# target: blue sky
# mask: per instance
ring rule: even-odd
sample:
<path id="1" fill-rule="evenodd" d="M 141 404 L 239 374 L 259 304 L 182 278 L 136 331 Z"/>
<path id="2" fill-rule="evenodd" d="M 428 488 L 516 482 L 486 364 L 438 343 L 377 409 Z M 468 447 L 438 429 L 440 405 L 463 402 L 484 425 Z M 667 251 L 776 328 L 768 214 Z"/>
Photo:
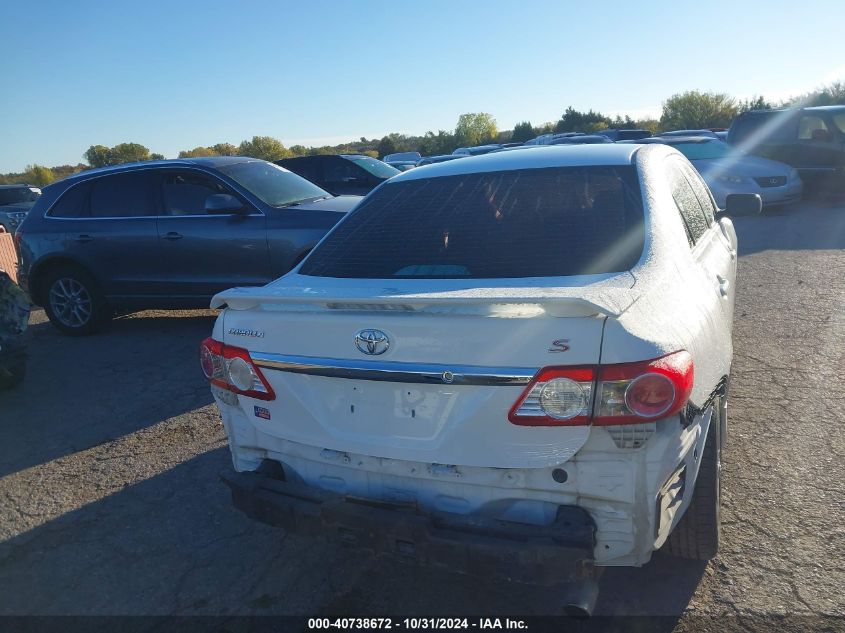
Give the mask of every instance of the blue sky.
<path id="1" fill-rule="evenodd" d="M 804 92 L 822 83 L 845 78 L 845 3 L 766 1 L 651 2 L 477 1 L 346 1 L 214 0 L 74 1 L 0 0 L 0 39 L 3 43 L 2 95 L 0 99 L 0 172 L 21 171 L 27 164 L 76 164 L 89 145 L 136 141 L 171 158 L 184 149 L 264 135 L 276 136 L 287 144 L 323 144 L 396 132 L 414 133 L 453 128 L 460 112 L 487 111 L 507 130 L 523 119 L 536 124 L 557 119 L 568 105 L 610 113 L 657 114 L 664 98 L 689 89 L 722 91 L 743 97 L 759 94 L 776 99 Z"/>

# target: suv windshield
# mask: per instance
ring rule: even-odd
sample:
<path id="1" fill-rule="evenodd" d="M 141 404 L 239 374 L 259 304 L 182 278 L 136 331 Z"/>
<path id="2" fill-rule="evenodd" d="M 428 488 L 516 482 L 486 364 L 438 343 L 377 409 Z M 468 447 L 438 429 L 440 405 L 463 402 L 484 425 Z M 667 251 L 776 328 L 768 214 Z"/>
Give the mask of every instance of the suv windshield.
<path id="1" fill-rule="evenodd" d="M 399 170 L 381 161 L 368 157 L 355 157 L 348 160 L 350 160 L 374 176 L 381 179 L 388 179 L 401 172 Z"/>
<path id="2" fill-rule="evenodd" d="M 678 143 L 670 145 L 678 150 L 689 160 L 712 159 L 719 159 L 728 157 L 739 152 L 736 148 L 732 148 L 722 141 L 714 139 L 712 142 L 688 143 Z"/>
<path id="3" fill-rule="evenodd" d="M 369 197 L 318 246 L 300 269 L 302 275 L 350 278 L 501 278 L 546 277 L 617 272 L 630 269 L 638 260 L 643 250 L 643 210 L 635 169 L 631 166 L 597 166 L 593 167 L 532 169 L 472 174 L 388 183 Z"/>
<path id="4" fill-rule="evenodd" d="M 0 205 L 10 205 L 34 202 L 41 195 L 36 191 L 28 187 L 15 187 L 17 188 L 0 189 Z"/>
<path id="5" fill-rule="evenodd" d="M 332 197 L 329 193 L 300 176 L 271 163 L 260 161 L 250 161 L 220 166 L 218 170 L 236 182 L 265 203 L 274 207 L 288 206 L 296 203 L 323 197 Z"/>

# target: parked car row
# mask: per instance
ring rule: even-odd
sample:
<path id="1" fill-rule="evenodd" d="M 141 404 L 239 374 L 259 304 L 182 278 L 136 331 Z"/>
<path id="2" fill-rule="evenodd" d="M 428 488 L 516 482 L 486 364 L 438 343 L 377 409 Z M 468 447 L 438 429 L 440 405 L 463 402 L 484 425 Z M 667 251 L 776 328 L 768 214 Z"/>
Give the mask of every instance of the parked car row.
<path id="1" fill-rule="evenodd" d="M 117 309 L 204 306 L 214 294 L 227 287 L 264 285 L 294 267 L 332 227 L 366 195 L 402 172 L 386 163 L 365 155 L 345 154 L 300 157 L 278 161 L 278 166 L 254 159 L 226 157 L 149 162 L 85 171 L 40 190 L 27 185 L 0 187 L 1 218 L 11 221 L 21 262 L 19 278 L 37 304 L 44 306 L 50 320 L 62 331 L 73 334 L 91 333 Z M 455 150 L 454 154 L 419 158 L 415 165 L 424 166 L 485 154 L 542 149 L 549 146 L 596 145 L 628 144 L 669 145 L 688 158 L 705 180 L 718 208 L 725 208 L 732 193 L 755 193 L 768 205 L 786 204 L 801 199 L 804 181 L 814 183 L 834 175 L 841 183 L 845 165 L 845 106 L 752 112 L 739 116 L 729 131 L 727 144 L 718 139 L 714 130 L 679 130 L 639 139 L 644 130 L 606 130 L 596 134 L 571 133 L 546 135 L 523 144 L 493 144 Z M 396 163 L 415 160 L 416 152 L 389 156 Z M 754 152 L 780 158 L 783 162 L 755 156 Z"/>

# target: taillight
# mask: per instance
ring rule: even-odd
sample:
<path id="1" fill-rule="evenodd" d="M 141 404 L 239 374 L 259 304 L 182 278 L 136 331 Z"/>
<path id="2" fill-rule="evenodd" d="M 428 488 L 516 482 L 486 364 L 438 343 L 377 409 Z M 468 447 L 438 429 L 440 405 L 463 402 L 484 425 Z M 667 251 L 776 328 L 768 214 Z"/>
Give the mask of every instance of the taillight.
<path id="1" fill-rule="evenodd" d="M 513 424 L 531 426 L 558 426 L 595 424 L 608 425 L 641 423 L 671 416 L 679 412 L 687 402 L 693 385 L 693 365 L 691 356 L 684 350 L 651 361 L 617 364 L 594 367 L 551 367 L 540 370 L 514 405 L 509 414 L 509 419 Z"/>
<path id="2" fill-rule="evenodd" d="M 206 377 L 212 384 L 235 393 L 263 400 L 274 400 L 276 395 L 259 369 L 252 361 L 247 350 L 238 347 L 226 345 L 212 338 L 206 338 L 200 346 L 200 361 L 203 372 Z"/>
<path id="3" fill-rule="evenodd" d="M 601 366 L 598 371 L 596 395 L 593 423 L 599 425 L 610 425 L 643 422 L 671 416 L 679 412 L 686 404 L 693 386 L 693 363 L 690 354 L 684 350 L 650 361 Z"/>
<path id="4" fill-rule="evenodd" d="M 549 367 L 541 370 L 533 379 L 509 413 L 509 419 L 513 424 L 531 426 L 560 426 L 588 424 L 592 407 L 592 397 L 594 377 L 594 367 Z"/>

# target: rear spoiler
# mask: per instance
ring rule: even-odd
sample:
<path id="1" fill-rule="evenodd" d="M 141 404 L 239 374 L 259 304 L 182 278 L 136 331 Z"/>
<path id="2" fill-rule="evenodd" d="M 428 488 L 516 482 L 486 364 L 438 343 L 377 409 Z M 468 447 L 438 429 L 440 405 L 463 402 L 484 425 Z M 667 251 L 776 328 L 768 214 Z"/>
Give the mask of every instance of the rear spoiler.
<path id="1" fill-rule="evenodd" d="M 618 317 L 639 298 L 639 293 L 632 288 L 606 286 L 569 288 L 480 288 L 447 292 L 385 295 L 375 295 L 368 292 L 355 292 L 351 289 L 333 292 L 293 287 L 268 287 L 234 288 L 215 295 L 210 303 L 212 308 L 228 307 L 234 310 L 245 310 L 255 308 L 296 311 L 320 309 L 331 310 L 413 312 L 412 311 L 490 307 L 518 309 L 523 306 L 536 306 L 553 316 L 584 316 L 596 314 Z"/>

